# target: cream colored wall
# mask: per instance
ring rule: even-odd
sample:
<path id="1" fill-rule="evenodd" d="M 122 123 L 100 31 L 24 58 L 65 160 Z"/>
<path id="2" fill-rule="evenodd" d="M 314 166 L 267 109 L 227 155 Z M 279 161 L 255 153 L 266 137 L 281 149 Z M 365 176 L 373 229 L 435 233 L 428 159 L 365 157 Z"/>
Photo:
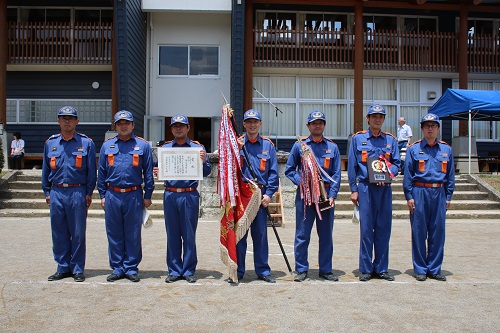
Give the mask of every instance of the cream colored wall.
<path id="1" fill-rule="evenodd" d="M 183 113 L 190 117 L 203 117 L 220 116 L 222 104 L 221 91 L 229 101 L 230 81 L 231 29 L 231 13 L 155 12 L 151 14 L 150 63 L 150 84 L 149 97 L 150 101 L 148 115 L 169 117 L 177 113 Z M 159 77 L 158 52 L 158 45 L 199 45 L 220 46 L 220 76 L 215 78 L 177 77 Z"/>

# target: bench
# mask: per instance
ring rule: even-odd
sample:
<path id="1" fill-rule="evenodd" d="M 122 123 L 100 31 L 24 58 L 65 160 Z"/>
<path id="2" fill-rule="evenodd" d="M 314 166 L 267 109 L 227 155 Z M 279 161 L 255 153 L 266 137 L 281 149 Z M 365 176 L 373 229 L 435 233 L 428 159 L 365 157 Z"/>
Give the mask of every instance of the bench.
<path id="1" fill-rule="evenodd" d="M 21 160 L 21 169 L 26 169 L 39 168 L 41 169 L 43 161 L 43 154 L 39 153 L 26 153 Z"/>
<path id="2" fill-rule="evenodd" d="M 345 171 L 347 170 L 348 158 L 346 157 L 342 157 L 341 160 L 341 171 Z"/>

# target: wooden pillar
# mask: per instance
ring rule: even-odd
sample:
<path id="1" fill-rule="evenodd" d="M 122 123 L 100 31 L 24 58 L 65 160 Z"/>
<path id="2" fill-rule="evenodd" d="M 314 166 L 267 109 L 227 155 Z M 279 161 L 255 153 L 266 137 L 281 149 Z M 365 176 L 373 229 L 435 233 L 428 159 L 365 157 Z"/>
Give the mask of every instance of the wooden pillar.
<path id="1" fill-rule="evenodd" d="M 458 41 L 458 61 L 459 83 L 459 89 L 468 89 L 468 61 L 467 57 L 468 37 L 468 13 L 466 7 L 462 5 L 460 11 L 460 23 Z M 468 120 L 459 120 L 459 136 L 468 136 Z"/>
<path id="2" fill-rule="evenodd" d="M 364 41 L 363 30 L 363 8 L 361 0 L 357 0 L 355 4 L 355 9 L 354 54 L 354 129 L 353 127 L 354 133 L 363 129 L 364 118 L 363 117 L 363 78 L 364 56 L 364 46 L 363 39 Z"/>
<path id="3" fill-rule="evenodd" d="M 252 1 L 244 1 L 242 5 L 245 5 L 245 24 L 244 55 L 244 100 L 242 114 L 248 109 L 252 108 L 253 102 L 253 44 L 254 40 L 253 25 L 254 20 L 253 15 Z"/>
<path id="4" fill-rule="evenodd" d="M 6 128 L 6 104 L 7 94 L 6 90 L 7 80 L 7 73 L 8 45 L 7 30 L 8 26 L 7 21 L 7 0 L 0 0 L 0 124 L 3 124 L 4 128 Z"/>

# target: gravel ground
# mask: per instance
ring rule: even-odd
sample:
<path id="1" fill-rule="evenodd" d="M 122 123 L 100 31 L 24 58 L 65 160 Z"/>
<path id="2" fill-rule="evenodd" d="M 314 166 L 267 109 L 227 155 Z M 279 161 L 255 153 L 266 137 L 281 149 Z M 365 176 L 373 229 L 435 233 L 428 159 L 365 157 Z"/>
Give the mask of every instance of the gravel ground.
<path id="1" fill-rule="evenodd" d="M 410 231 L 408 220 L 394 220 L 390 254 L 390 273 L 396 276 L 395 282 L 376 280 L 360 283 L 357 278 L 359 229 L 348 220 L 336 220 L 334 235 L 334 273 L 340 276 L 340 282 L 328 282 L 318 278 L 317 257 L 318 240 L 314 230 L 309 253 L 311 266 L 309 278 L 302 283 L 293 282 L 284 261 L 273 233 L 269 227 L 271 273 L 278 278 L 277 284 L 269 284 L 257 279 L 253 270 L 252 247 L 249 241 L 247 260 L 247 272 L 243 281 L 237 285 L 227 283 L 227 269 L 220 260 L 218 239 L 219 226 L 217 221 L 200 220 L 197 238 L 199 260 L 196 283 L 190 285 L 185 281 L 165 284 L 165 232 L 162 220 L 156 220 L 152 228 L 143 230 L 143 260 L 139 268 L 142 280 L 137 284 L 124 279 L 114 283 L 105 282 L 108 274 L 107 244 L 103 219 L 88 219 L 86 281 L 78 284 L 71 279 L 48 283 L 47 278 L 57 269 L 52 257 L 49 220 L 40 218 L 2 218 L 0 225 L 0 283 L 1 289 L 0 332 L 91 332 L 166 332 L 374 332 L 497 332 L 500 325 L 500 220 L 448 220 L 443 272 L 448 278 L 447 282 L 432 281 L 417 282 L 412 275 Z M 294 223 L 289 223 L 278 230 L 293 268 L 293 251 Z"/>

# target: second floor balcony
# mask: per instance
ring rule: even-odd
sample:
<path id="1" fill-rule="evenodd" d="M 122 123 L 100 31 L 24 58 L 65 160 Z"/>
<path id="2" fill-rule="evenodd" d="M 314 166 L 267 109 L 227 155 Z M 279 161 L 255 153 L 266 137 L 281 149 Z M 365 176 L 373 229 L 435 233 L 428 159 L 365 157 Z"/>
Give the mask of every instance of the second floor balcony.
<path id="1" fill-rule="evenodd" d="M 324 31 L 268 29 L 254 28 L 253 61 L 255 67 L 286 67 L 336 69 L 353 69 L 356 40 L 353 31 L 346 30 Z M 445 32 L 421 32 L 423 33 L 384 30 L 370 31 L 364 31 L 363 44 L 364 69 L 371 70 L 458 72 L 458 34 Z M 468 71 L 475 73 L 500 73 L 500 35 L 469 35 L 467 46 Z"/>
<path id="2" fill-rule="evenodd" d="M 88 23 L 80 22 L 72 24 L 61 22 L 46 23 L 40 22 L 19 23 L 15 22 L 8 22 L 8 64 L 80 64 L 103 65 L 111 65 L 112 43 L 112 23 Z"/>

